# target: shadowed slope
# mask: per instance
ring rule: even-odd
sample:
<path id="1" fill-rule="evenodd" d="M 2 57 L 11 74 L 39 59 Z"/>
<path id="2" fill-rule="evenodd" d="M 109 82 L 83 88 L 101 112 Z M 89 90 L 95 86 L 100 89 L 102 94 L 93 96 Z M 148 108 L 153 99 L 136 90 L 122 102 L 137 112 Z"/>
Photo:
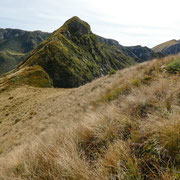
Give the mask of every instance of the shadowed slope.
<path id="1" fill-rule="evenodd" d="M 177 41 L 175 40 L 171 40 L 166 42 L 165 42 L 158 45 L 152 48 L 153 51 L 156 52 L 161 52 L 168 47 L 177 43 Z"/>
<path id="2" fill-rule="evenodd" d="M 153 48 L 151 49 L 155 52 L 160 52 L 167 56 L 168 55 L 174 55 L 180 53 L 180 41 L 175 40 L 171 40 L 169 41 L 168 41 L 156 46 Z"/>

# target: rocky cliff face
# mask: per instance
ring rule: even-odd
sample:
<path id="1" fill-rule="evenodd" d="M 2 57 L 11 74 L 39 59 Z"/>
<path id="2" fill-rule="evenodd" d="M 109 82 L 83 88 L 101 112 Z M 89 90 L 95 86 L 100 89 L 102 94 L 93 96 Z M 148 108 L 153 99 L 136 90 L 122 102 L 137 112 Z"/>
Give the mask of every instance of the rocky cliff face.
<path id="1" fill-rule="evenodd" d="M 129 49 L 134 55 L 135 53 L 135 55 L 138 59 L 137 58 L 137 62 L 142 62 L 150 60 L 156 58 L 164 57 L 164 55 L 165 54 L 161 53 L 156 52 L 158 53 L 153 52 L 153 50 L 145 46 L 146 47 L 143 47 L 139 45 L 138 46 L 134 46 L 128 47 L 126 48 Z"/>
<path id="2" fill-rule="evenodd" d="M 125 56 L 130 56 L 132 58 L 136 61 L 138 61 L 138 58 L 134 53 L 124 46 L 120 45 L 118 41 L 111 39 L 107 39 L 100 36 L 96 35 L 99 42 L 102 43 L 106 44 L 110 46 L 113 46 L 117 48 L 125 54 L 127 55 Z"/>
<path id="3" fill-rule="evenodd" d="M 47 39 L 50 35 L 49 33 L 45 33 L 40 31 L 36 31 L 32 32 L 15 29 L 0 29 L 0 74 L 6 73 L 7 72 L 14 68 L 18 63 L 24 60 L 27 54 L 35 48 L 42 42 Z"/>
<path id="4" fill-rule="evenodd" d="M 102 37 L 98 36 L 97 35 L 98 40 L 100 43 L 104 43 L 110 45 L 110 46 L 114 46 L 120 50 L 121 51 L 128 56 L 132 57 L 136 62 L 142 62 L 153 59 L 154 58 L 161 57 L 165 56 L 161 53 L 157 53 L 155 52 L 154 51 L 147 47 L 143 47 L 139 45 L 137 46 L 132 46 L 128 47 L 120 45 L 118 41 L 111 39 L 106 39 Z"/>
<path id="5" fill-rule="evenodd" d="M 77 87 L 91 81 L 96 78 L 107 74 L 131 65 L 136 63 L 133 58 L 129 56 L 112 44 L 116 43 L 114 40 L 110 46 L 111 41 L 108 43 L 104 43 L 98 40 L 98 37 L 94 34 L 92 32 L 89 24 L 83 21 L 77 17 L 73 17 L 65 23 L 62 27 L 55 31 L 49 39 L 38 46 L 26 60 L 22 66 L 29 66 L 38 65 L 44 68 L 44 69 L 49 75 L 52 80 L 55 87 L 61 87 L 65 88 L 70 87 Z"/>

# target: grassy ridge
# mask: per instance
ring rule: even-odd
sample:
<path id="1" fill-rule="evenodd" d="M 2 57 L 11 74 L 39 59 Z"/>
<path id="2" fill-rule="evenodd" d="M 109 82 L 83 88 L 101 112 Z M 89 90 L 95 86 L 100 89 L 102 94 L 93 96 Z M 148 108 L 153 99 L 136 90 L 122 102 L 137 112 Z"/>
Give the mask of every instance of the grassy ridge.
<path id="1" fill-rule="evenodd" d="M 175 40 L 172 40 L 165 42 L 154 47 L 151 49 L 155 52 L 162 52 L 167 48 L 177 43 L 177 41 Z"/>
<path id="2" fill-rule="evenodd" d="M 39 66 L 34 66 L 32 67 L 27 67 L 19 71 L 10 73 L 5 76 L 3 76 L 0 80 L 0 86 L 2 86 L 4 87 L 0 89 L 0 92 L 3 92 L 8 90 L 13 89 L 20 86 L 29 85 L 29 86 L 45 88 L 52 87 L 52 82 L 47 73 Z"/>
<path id="3" fill-rule="evenodd" d="M 73 91 L 80 95 L 79 102 L 83 97 L 82 93 L 84 88 L 85 97 L 84 101 L 91 107 L 79 115 L 78 120 L 77 119 L 63 126 L 63 120 L 61 125 L 44 134 L 40 139 L 34 142 L 18 154 L 16 154 L 17 159 L 13 160 L 12 165 L 5 166 L 4 170 L 1 176 L 2 179 L 33 179 L 37 180 L 42 179 L 103 179 L 123 179 L 132 180 L 136 179 L 140 180 L 146 179 L 151 180 L 155 179 L 162 180 L 178 180 L 180 177 L 180 158 L 179 154 L 180 150 L 180 121 L 179 117 L 180 109 L 180 87 L 179 74 L 173 74 L 168 72 L 167 67 L 178 60 L 180 57 L 169 57 L 163 59 L 144 63 L 118 72 L 107 76 L 92 83 L 84 86 Z M 88 92 L 86 87 L 92 87 Z M 92 95 L 88 95 L 91 91 Z"/>

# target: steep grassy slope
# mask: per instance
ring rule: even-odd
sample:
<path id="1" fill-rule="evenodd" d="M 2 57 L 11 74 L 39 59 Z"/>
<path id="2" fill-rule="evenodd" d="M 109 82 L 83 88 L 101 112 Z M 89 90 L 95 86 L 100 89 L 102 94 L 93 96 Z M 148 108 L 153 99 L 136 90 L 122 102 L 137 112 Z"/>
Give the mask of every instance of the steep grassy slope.
<path id="1" fill-rule="evenodd" d="M 158 45 L 151 49 L 155 52 L 160 52 L 167 56 L 168 55 L 174 55 L 180 53 L 180 41 L 175 40 L 172 40 L 168 41 L 159 45 Z"/>
<path id="2" fill-rule="evenodd" d="M 0 179 L 5 180 L 12 180 L 16 179 L 20 180 L 31 179 L 35 180 L 46 179 L 87 179 L 115 179 L 122 180 L 126 179 L 151 180 L 155 179 L 162 180 L 178 180 L 180 177 L 180 120 L 179 116 L 180 112 L 180 82 L 179 69 L 173 67 L 179 67 L 179 57 L 174 56 L 147 62 L 119 71 L 115 74 L 105 76 L 78 88 L 67 89 L 41 88 L 35 88 L 28 86 L 23 86 L 15 88 L 11 88 L 7 91 L 2 91 L 0 95 L 0 115 L 1 119 L 0 126 Z M 2 78 L 0 88 L 4 87 Z"/>
<path id="3" fill-rule="evenodd" d="M 172 40 L 165 42 L 158 45 L 152 48 L 153 51 L 156 52 L 161 52 L 168 47 L 173 45 L 177 43 L 177 41 L 175 40 Z"/>
<path id="4" fill-rule="evenodd" d="M 18 64 L 25 59 L 27 53 L 28 53 L 39 45 L 39 44 L 50 36 L 50 35 L 51 34 L 38 31 L 31 32 L 15 29 L 0 29 L 0 74 L 1 74 L 5 73 L 11 70 Z"/>
<path id="5" fill-rule="evenodd" d="M 99 42 L 96 35 L 92 33 L 89 25 L 77 17 L 73 17 L 64 24 L 60 29 L 56 30 L 48 40 L 39 45 L 27 59 L 22 66 L 32 66 L 37 64 L 44 68 L 44 69 L 49 75 L 52 80 L 55 87 L 77 87 L 91 81 L 96 78 L 107 74 L 131 65 L 136 63 L 132 58 L 118 49 L 117 47 L 108 45 L 108 44 Z"/>

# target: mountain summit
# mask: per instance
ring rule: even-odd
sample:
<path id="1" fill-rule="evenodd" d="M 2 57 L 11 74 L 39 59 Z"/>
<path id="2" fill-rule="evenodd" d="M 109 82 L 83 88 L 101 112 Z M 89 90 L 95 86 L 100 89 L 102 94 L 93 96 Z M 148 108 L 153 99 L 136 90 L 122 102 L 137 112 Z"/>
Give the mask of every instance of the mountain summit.
<path id="1" fill-rule="evenodd" d="M 82 35 L 86 35 L 90 33 L 91 33 L 91 29 L 88 23 L 87 23 L 79 18 L 80 17 L 75 16 L 73 17 L 67 21 L 65 23 L 59 30 L 60 32 L 68 38 L 70 38 L 74 36 L 79 37 L 84 36 Z"/>
<path id="2" fill-rule="evenodd" d="M 100 42 L 97 35 L 93 34 L 89 25 L 89 24 L 77 17 L 73 17 L 64 23 L 64 25 L 53 33 L 49 38 L 37 47 L 20 67 L 29 66 L 39 65 L 47 72 L 49 76 L 52 80 L 54 86 L 57 87 L 67 88 L 72 87 L 77 87 L 91 81 L 96 78 L 107 74 L 131 65 L 136 63 L 134 59 L 116 47 L 116 46 L 105 43 Z"/>

